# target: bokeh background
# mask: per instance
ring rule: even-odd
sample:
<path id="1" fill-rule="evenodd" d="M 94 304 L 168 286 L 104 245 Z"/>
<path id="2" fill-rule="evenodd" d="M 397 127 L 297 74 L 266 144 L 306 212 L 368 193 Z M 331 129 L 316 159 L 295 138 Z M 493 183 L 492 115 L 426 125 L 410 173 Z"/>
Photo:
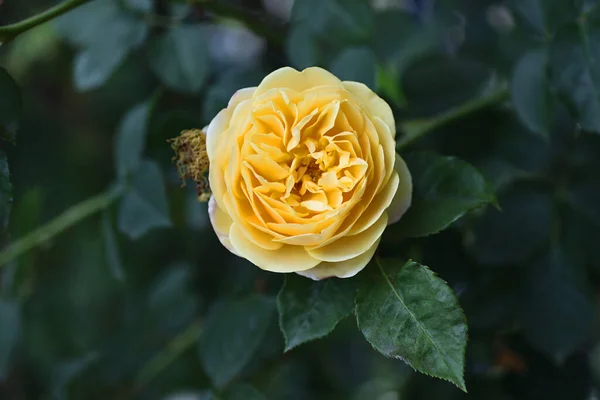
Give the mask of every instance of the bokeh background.
<path id="1" fill-rule="evenodd" d="M 139 188 L 141 201 L 151 208 L 123 221 L 119 201 L 0 269 L 0 399 L 210 399 L 212 387 L 202 346 L 221 349 L 219 360 L 238 365 L 234 384 L 250 385 L 268 399 L 430 400 L 435 399 L 597 399 L 600 395 L 600 349 L 597 345 L 600 271 L 600 136 L 583 128 L 568 104 L 554 91 L 530 119 L 517 106 L 539 97 L 546 65 L 530 55 L 550 40 L 560 23 L 581 17 L 561 13 L 568 0 L 541 1 L 459 0 L 291 0 L 97 0 L 0 46 L 0 62 L 22 89 L 23 113 L 14 144 L 0 143 L 7 156 L 14 197 L 5 243 L 23 236 L 75 204 L 108 189 L 116 179 L 115 156 L 115 144 L 124 137 L 143 137 L 142 150 L 153 184 Z M 217 306 L 226 299 L 275 298 L 284 278 L 264 272 L 224 250 L 209 226 L 206 204 L 197 201 L 193 183 L 182 188 L 168 141 L 184 129 L 204 127 L 238 88 L 256 85 L 269 72 L 286 64 L 298 68 L 321 65 L 344 79 L 364 82 L 391 103 L 398 123 L 429 117 L 508 86 L 507 100 L 464 115 L 410 145 L 406 150 L 425 149 L 463 158 L 479 168 L 497 190 L 501 211 L 491 207 L 473 212 L 437 236 L 401 242 L 391 234 L 384 237 L 381 253 L 410 256 L 429 266 L 453 287 L 466 314 L 470 330 L 466 372 L 468 395 L 446 383 L 414 372 L 400 360 L 386 359 L 373 350 L 356 329 L 355 317 L 346 318 L 329 337 L 284 353 L 275 307 L 266 307 L 258 319 L 239 318 L 240 323 L 219 327 L 237 346 L 222 349 L 201 335 Z M 0 22 L 4 24 L 28 17 L 56 4 L 50 0 L 0 1 Z M 245 386 L 238 399 L 262 398 Z M 588 38 L 599 38 L 600 26 Z M 591 61 L 600 58 L 592 47 Z"/>

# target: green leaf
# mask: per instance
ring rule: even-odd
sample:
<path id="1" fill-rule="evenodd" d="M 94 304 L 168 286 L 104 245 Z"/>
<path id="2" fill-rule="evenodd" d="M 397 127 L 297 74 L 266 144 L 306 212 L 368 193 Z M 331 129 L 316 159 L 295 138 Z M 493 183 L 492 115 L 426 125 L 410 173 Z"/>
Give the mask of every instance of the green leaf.
<path id="1" fill-rule="evenodd" d="M 99 44 L 85 49 L 78 53 L 74 61 L 74 76 L 73 76 L 75 88 L 81 92 L 91 90 L 98 88 L 108 80 L 116 69 L 124 60 L 128 53 L 128 49 L 122 46 L 115 46 L 111 44 Z"/>
<path id="2" fill-rule="evenodd" d="M 102 37 L 107 37 L 113 35 L 117 37 L 123 35 L 123 31 L 115 31 L 106 28 L 119 26 L 117 24 L 111 26 L 116 19 L 123 13 L 116 0 L 97 0 L 81 6 L 61 16 L 55 20 L 58 32 L 62 37 L 78 47 L 87 47 L 102 41 Z"/>
<path id="3" fill-rule="evenodd" d="M 421 58 L 439 52 L 439 41 L 430 24 L 421 24 L 415 19 L 413 14 L 399 10 L 386 10 L 374 14 L 374 31 L 372 41 L 372 48 L 382 64 L 378 72 L 378 82 L 379 90 L 393 101 L 400 107 L 406 107 L 406 101 L 402 84 L 402 79 L 406 70 L 414 63 Z"/>
<path id="4" fill-rule="evenodd" d="M 518 63 L 514 71 L 511 82 L 511 90 L 512 100 L 518 115 L 529 130 L 548 138 L 551 121 L 554 117 L 554 98 L 551 92 L 547 75 L 547 49 L 535 49 L 524 55 Z"/>
<path id="5" fill-rule="evenodd" d="M 192 276 L 190 272 L 191 266 L 184 264 L 175 264 L 170 266 L 156 278 L 148 294 L 148 308 L 152 317 L 153 326 L 158 326 L 164 331 L 173 330 L 177 330 L 190 323 L 194 316 L 197 310 L 198 303 L 196 295 L 192 292 L 191 287 Z"/>
<path id="6" fill-rule="evenodd" d="M 57 21 L 58 31 L 63 37 L 81 49 L 75 59 L 74 66 L 74 79 L 75 87 L 81 91 L 96 89 L 106 82 L 131 51 L 141 45 L 148 35 L 149 29 L 148 25 L 133 13 L 120 6 L 119 2 L 115 0 L 98 0 L 84 5 L 61 17 Z"/>
<path id="7" fill-rule="evenodd" d="M 467 235 L 466 242 L 467 249 L 477 261 L 483 264 L 495 265 L 510 264 L 526 260 L 548 240 L 554 211 L 552 199 L 550 195 L 538 192 L 532 189 L 516 189 L 503 194 L 499 200 L 500 210 L 488 208 L 483 215 L 475 220 L 471 232 Z"/>
<path id="8" fill-rule="evenodd" d="M 360 82 L 375 90 L 376 78 L 376 59 L 374 53 L 368 47 L 363 46 L 359 47 L 353 47 L 344 49 L 336 58 L 330 66 L 330 71 L 339 78 L 343 80 Z"/>
<path id="9" fill-rule="evenodd" d="M 412 177 L 414 187 L 412 205 L 398 223 L 390 228 L 389 232 L 407 237 L 420 237 L 436 233 L 446 228 L 465 214 L 470 211 L 490 203 L 495 203 L 495 196 L 491 188 L 477 169 L 466 162 L 452 157 L 445 157 L 427 152 L 418 152 L 409 155 L 405 160 Z"/>
<path id="10" fill-rule="evenodd" d="M 67 400 L 69 385 L 92 364 L 98 360 L 99 355 L 96 353 L 89 353 L 76 359 L 63 362 L 54 367 L 53 374 L 51 381 L 52 388 L 51 392 L 52 394 L 51 398 L 59 400 Z"/>
<path id="11" fill-rule="evenodd" d="M 574 1 L 557 0 L 511 0 L 510 4 L 513 8 L 535 32 L 543 36 L 548 37 L 558 28 L 563 24 L 576 18 L 578 14 L 579 9 L 575 6 Z"/>
<path id="12" fill-rule="evenodd" d="M 373 28 L 373 14 L 368 2 L 364 0 L 305 0 L 294 2 L 291 17 L 291 23 L 292 27 L 304 26 L 309 30 L 317 34 L 322 42 L 339 47 L 349 43 L 365 42 L 369 37 Z"/>
<path id="13" fill-rule="evenodd" d="M 227 389 L 223 396 L 223 400 L 266 400 L 267 398 L 261 393 L 252 387 L 248 385 L 244 384 L 236 384 Z"/>
<path id="14" fill-rule="evenodd" d="M 529 284 L 526 293 L 526 298 L 522 305 L 520 320 L 525 336 L 534 347 L 548 355 L 559 359 L 563 359 L 581 346 L 592 332 L 593 325 L 596 320 L 596 309 L 592 295 L 578 274 L 584 275 L 584 268 L 564 252 L 559 249 L 554 249 L 549 255 L 536 264 L 532 270 Z"/>
<path id="15" fill-rule="evenodd" d="M 256 69 L 232 69 L 221 73 L 215 82 L 211 84 L 206 92 L 203 104 L 202 115 L 206 121 L 210 121 L 220 111 L 227 106 L 228 102 L 237 90 L 258 85 L 264 76 L 263 71 Z"/>
<path id="16" fill-rule="evenodd" d="M 596 58 L 600 51 L 600 10 L 576 23 L 570 23 L 558 31 L 551 44 L 550 51 L 550 63 L 553 81 L 559 93 L 566 101 L 569 108 L 584 130 L 600 132 L 600 64 Z"/>
<path id="17" fill-rule="evenodd" d="M 14 301 L 4 300 L 0 300 L 0 381 L 2 381 L 6 375 L 9 364 L 11 354 L 19 338 L 21 329 L 20 307 L 18 303 Z"/>
<path id="18" fill-rule="evenodd" d="M 192 93 L 198 92 L 202 87 L 209 73 L 209 62 L 207 46 L 208 37 L 205 27 L 198 25 L 193 26 L 183 25 L 172 29 L 164 35 L 155 39 L 150 43 L 149 52 L 149 60 L 151 68 L 164 84 L 173 89 L 178 91 Z"/>
<path id="19" fill-rule="evenodd" d="M 0 67 L 0 138 L 14 143 L 17 126 L 21 116 L 22 108 L 22 99 L 20 89 L 10 75 L 6 71 L 6 70 Z"/>
<path id="20" fill-rule="evenodd" d="M 402 89 L 400 83 L 399 73 L 390 68 L 387 69 L 383 66 L 379 65 L 377 69 L 376 78 L 376 82 L 377 91 L 386 96 L 399 107 L 403 107 L 407 106 L 405 97 Z"/>
<path id="21" fill-rule="evenodd" d="M 117 240 L 114 233 L 109 213 L 105 212 L 102 218 L 102 231 L 106 254 L 106 261 L 112 276 L 119 281 L 125 281 L 125 274 L 122 263 L 120 252 L 118 246 Z"/>
<path id="22" fill-rule="evenodd" d="M 285 50 L 291 66 L 300 70 L 316 65 L 320 64 L 321 55 L 317 35 L 305 25 L 301 24 L 292 27 L 286 41 Z"/>
<path id="23" fill-rule="evenodd" d="M 115 139 L 115 168 L 120 179 L 124 179 L 129 175 L 137 170 L 141 162 L 145 144 L 148 127 L 149 111 L 149 106 L 145 103 L 137 105 L 128 112 L 119 125 Z"/>
<path id="24" fill-rule="evenodd" d="M 418 55 L 410 54 L 410 47 L 403 53 L 408 65 L 396 75 L 402 80 L 404 94 L 410 107 L 411 119 L 431 116 L 445 113 L 461 104 L 484 98 L 494 86 L 495 73 L 489 66 L 481 61 L 471 57 L 455 57 L 437 52 L 429 51 L 419 56 L 420 45 L 416 42 L 414 50 Z"/>
<path id="25" fill-rule="evenodd" d="M 4 232 L 7 228 L 13 200 L 12 193 L 12 186 L 10 180 L 10 172 L 8 166 L 7 158 L 3 151 L 0 150 L 0 233 Z"/>
<path id="26" fill-rule="evenodd" d="M 152 229 L 170 227 L 171 223 L 162 172 L 156 163 L 147 160 L 142 162 L 139 168 L 132 178 L 132 182 L 126 193 L 120 203 L 118 213 L 118 228 L 132 239 L 138 239 Z"/>
<path id="27" fill-rule="evenodd" d="M 261 342 L 269 326 L 276 305 L 271 298 L 255 295 L 245 299 L 234 301 L 228 301 L 218 304 L 212 311 L 206 321 L 205 329 L 199 343 L 200 356 L 203 367 L 217 388 L 222 387 L 237 375 L 250 360 Z"/>
<path id="28" fill-rule="evenodd" d="M 355 287 L 352 280 L 334 279 L 327 279 L 316 282 L 309 279 L 291 274 L 287 274 L 284 284 L 277 298 L 280 327 L 286 342 L 285 351 L 288 351 L 297 346 L 306 342 L 323 337 L 330 333 L 340 321 L 353 311 Z"/>
<path id="29" fill-rule="evenodd" d="M 371 276 L 366 275 L 360 280 L 356 304 L 356 311 L 358 326 L 369 343 L 385 356 L 402 359 L 419 372 L 450 381 L 466 392 L 463 375 L 465 362 L 465 353 L 467 338 L 467 327 L 464 315 L 453 292 L 446 283 L 426 267 L 409 260 L 403 267 L 396 261 L 376 261 L 372 268 Z"/>

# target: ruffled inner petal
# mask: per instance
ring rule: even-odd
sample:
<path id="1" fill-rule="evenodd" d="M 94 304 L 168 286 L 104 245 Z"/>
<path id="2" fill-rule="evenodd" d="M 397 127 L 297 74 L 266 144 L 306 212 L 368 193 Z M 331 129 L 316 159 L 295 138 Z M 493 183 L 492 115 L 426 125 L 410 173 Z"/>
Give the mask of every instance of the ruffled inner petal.
<path id="1" fill-rule="evenodd" d="M 403 181 L 393 171 L 395 160 L 393 130 L 389 125 L 392 120 L 376 95 L 357 100 L 363 88 L 350 85 L 351 90 L 326 71 L 316 68 L 301 72 L 285 68 L 266 78 L 257 89 L 241 93 L 230 105 L 235 105 L 214 122 L 212 131 L 224 130 L 219 138 L 208 138 L 213 153 L 220 152 L 216 162 L 211 164 L 210 177 L 217 205 L 231 216 L 232 223 L 228 241 L 240 254 L 268 270 L 286 269 L 266 259 L 274 255 L 271 251 L 276 250 L 298 255 L 305 264 L 321 264 L 321 270 L 338 277 L 345 273 L 333 264 L 344 262 L 343 270 L 356 270 L 365 258 L 385 227 L 388 216 L 384 211 L 391 203 Z"/>

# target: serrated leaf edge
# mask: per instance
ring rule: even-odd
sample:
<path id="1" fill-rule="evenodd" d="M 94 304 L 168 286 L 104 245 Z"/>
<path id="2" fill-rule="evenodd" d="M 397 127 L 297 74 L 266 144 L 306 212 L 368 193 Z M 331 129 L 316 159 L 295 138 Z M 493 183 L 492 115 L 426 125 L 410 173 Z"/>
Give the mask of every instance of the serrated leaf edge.
<path id="1" fill-rule="evenodd" d="M 371 346 L 371 347 L 379 353 L 388 358 L 398 359 L 403 361 L 414 370 L 428 376 L 446 381 L 451 383 L 466 393 L 468 393 L 464 379 L 465 370 L 466 344 L 462 351 L 463 365 L 462 372 L 462 376 L 459 377 L 458 382 L 455 382 L 449 379 L 431 374 L 425 371 L 420 370 L 413 365 L 406 359 L 400 356 L 390 356 L 380 352 L 368 339 L 367 341 Z M 459 306 L 459 310 L 465 325 L 468 329 L 467 319 L 454 292 L 447 283 L 446 281 L 439 277 L 440 276 L 426 266 L 410 259 L 403 265 L 403 267 L 409 263 L 415 263 L 429 272 L 446 284 L 451 290 L 451 295 Z M 374 260 L 390 287 L 396 292 L 395 289 L 389 280 L 382 267 L 379 259 Z M 355 297 L 355 313 L 358 329 L 362 332 L 357 310 L 357 302 L 358 296 Z M 469 336 L 467 328 L 465 343 L 468 343 Z M 410 314 L 414 316 L 408 307 L 405 306 Z M 403 305 L 404 303 L 401 298 L 399 298 Z"/>
<path id="2" fill-rule="evenodd" d="M 354 308 L 349 312 L 341 318 L 326 332 L 320 335 L 315 336 L 309 339 L 296 344 L 292 346 L 288 346 L 290 341 L 283 327 L 283 318 L 282 305 L 280 299 L 280 297 L 284 290 L 287 284 L 288 280 L 286 278 L 278 294 L 276 299 L 276 303 L 278 314 L 278 322 L 279 328 L 284 338 L 285 343 L 284 354 L 300 346 L 301 345 L 321 339 L 327 336 L 333 332 L 339 323 L 350 315 L 354 312 Z M 328 280 L 334 278 L 328 278 L 324 284 L 322 291 L 330 281 Z"/>

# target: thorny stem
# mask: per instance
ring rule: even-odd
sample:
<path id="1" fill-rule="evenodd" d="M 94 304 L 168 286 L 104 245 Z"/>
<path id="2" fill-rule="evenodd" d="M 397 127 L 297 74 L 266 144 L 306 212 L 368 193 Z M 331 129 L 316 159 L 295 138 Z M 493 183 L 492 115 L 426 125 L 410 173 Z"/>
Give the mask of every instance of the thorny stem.
<path id="1" fill-rule="evenodd" d="M 397 150 L 401 150 L 413 143 L 415 141 L 429 133 L 451 122 L 485 108 L 505 101 L 510 95 L 508 88 L 502 88 L 490 94 L 471 100 L 459 106 L 442 113 L 429 119 L 423 119 L 408 121 L 402 123 L 399 130 L 404 134 L 398 141 L 396 146 Z"/>
<path id="2" fill-rule="evenodd" d="M 115 187 L 90 198 L 70 208 L 48 223 L 40 227 L 9 245 L 5 249 L 0 252 L 0 268 L 15 259 L 25 254 L 32 249 L 46 242 L 82 220 L 109 207 L 116 199 L 120 197 L 122 191 L 121 187 Z"/>
<path id="3" fill-rule="evenodd" d="M 16 23 L 0 27 L 0 44 L 9 42 L 21 34 L 44 23 L 53 19 L 75 8 L 94 0 L 67 0 L 41 13 Z"/>

